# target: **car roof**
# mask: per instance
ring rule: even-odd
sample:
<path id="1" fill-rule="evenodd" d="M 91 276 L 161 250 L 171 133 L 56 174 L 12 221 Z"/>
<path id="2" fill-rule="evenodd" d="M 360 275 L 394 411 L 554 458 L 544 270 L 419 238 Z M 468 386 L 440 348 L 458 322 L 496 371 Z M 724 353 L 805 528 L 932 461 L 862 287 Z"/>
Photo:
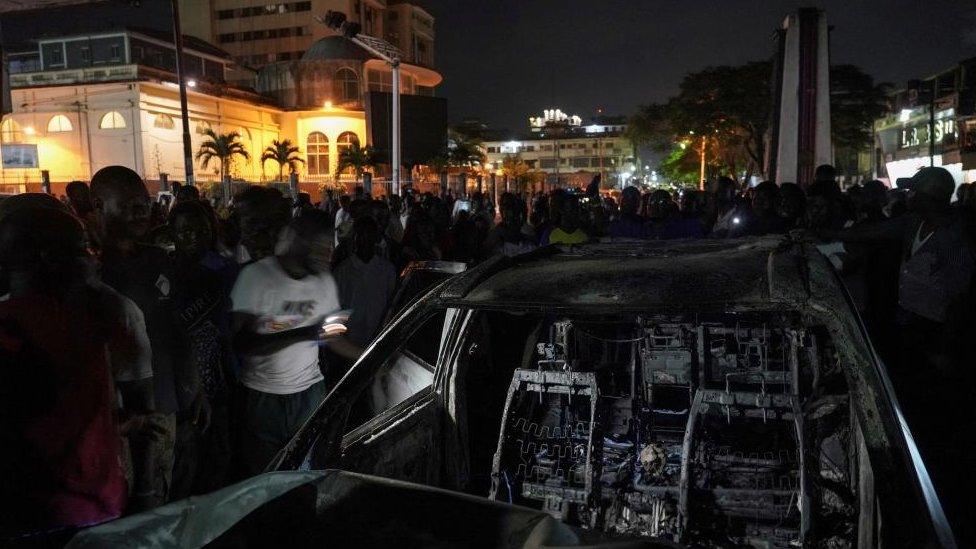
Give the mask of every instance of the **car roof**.
<path id="1" fill-rule="evenodd" d="M 697 308 L 732 307 L 739 306 L 757 308 L 790 304 L 810 296 L 810 261 L 823 263 L 824 259 L 813 246 L 795 243 L 783 236 L 722 240 L 696 240 L 605 243 L 573 247 L 550 246 L 522 256 L 495 259 L 457 277 L 441 288 L 439 298 L 444 301 L 473 306 L 496 306 L 589 307 L 692 310 Z M 835 285 L 831 275 L 819 285 Z"/>

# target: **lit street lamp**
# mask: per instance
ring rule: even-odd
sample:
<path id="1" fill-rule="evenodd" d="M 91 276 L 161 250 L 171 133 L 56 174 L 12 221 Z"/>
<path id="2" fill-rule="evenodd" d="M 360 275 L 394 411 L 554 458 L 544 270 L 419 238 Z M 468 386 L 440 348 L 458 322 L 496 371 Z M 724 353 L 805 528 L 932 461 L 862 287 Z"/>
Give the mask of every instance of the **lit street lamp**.
<path id="1" fill-rule="evenodd" d="M 400 194 L 400 160 L 401 156 L 400 131 L 401 118 L 400 113 L 400 58 L 401 54 L 397 48 L 384 40 L 366 35 L 360 35 L 361 27 L 359 23 L 347 21 L 345 13 L 329 10 L 324 17 L 316 17 L 317 21 L 338 32 L 362 48 L 390 65 L 392 74 L 392 112 L 391 145 L 392 185 L 391 194 Z"/>

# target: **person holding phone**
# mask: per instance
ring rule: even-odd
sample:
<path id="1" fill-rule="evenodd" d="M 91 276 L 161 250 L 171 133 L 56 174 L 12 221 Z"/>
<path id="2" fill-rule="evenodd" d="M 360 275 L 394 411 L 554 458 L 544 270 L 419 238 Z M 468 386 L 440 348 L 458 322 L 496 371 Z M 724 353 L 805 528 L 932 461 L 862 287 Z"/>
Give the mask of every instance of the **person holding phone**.
<path id="1" fill-rule="evenodd" d="M 326 317 L 341 308 L 336 284 L 328 269 L 331 252 L 330 223 L 328 215 L 318 210 L 308 210 L 293 220 L 287 227 L 277 254 L 260 260 L 242 270 L 232 291 L 232 328 L 235 349 L 241 356 L 240 438 L 243 473 L 249 476 L 260 473 L 316 408 L 327 393 L 319 363 L 318 345 L 327 338 L 323 325 Z M 338 335 L 327 339 L 330 348 L 343 357 L 355 359 L 362 351 Z"/>

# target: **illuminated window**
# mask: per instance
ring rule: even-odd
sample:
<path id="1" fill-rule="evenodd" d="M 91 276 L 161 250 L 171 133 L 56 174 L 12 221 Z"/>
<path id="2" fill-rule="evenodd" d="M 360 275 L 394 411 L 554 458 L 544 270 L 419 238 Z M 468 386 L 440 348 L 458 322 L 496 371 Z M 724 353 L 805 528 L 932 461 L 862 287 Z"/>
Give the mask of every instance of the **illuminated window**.
<path id="1" fill-rule="evenodd" d="M 321 132 L 313 132 L 308 135 L 306 147 L 307 167 L 309 175 L 328 175 L 330 172 L 329 157 L 329 142 L 327 137 Z"/>
<path id="2" fill-rule="evenodd" d="M 67 132 L 72 131 L 73 127 L 69 119 L 64 115 L 56 115 L 48 122 L 47 131 L 50 133 Z"/>
<path id="3" fill-rule="evenodd" d="M 346 68 L 341 68 L 334 74 L 333 84 L 334 96 L 338 102 L 342 103 L 349 102 L 358 102 L 360 98 L 359 78 L 353 70 Z"/>
<path id="4" fill-rule="evenodd" d="M 200 135 L 202 135 L 208 130 L 212 129 L 211 123 L 204 121 L 199 121 L 195 127 L 195 132 Z"/>
<path id="5" fill-rule="evenodd" d="M 359 146 L 360 142 L 358 136 L 352 132 L 342 132 L 337 139 L 337 151 L 341 159 L 342 152 L 354 145 Z M 355 173 L 355 169 L 349 166 L 343 173 L 351 174 Z"/>
<path id="6" fill-rule="evenodd" d="M 379 69 L 371 69 L 367 71 L 368 85 L 370 91 L 388 92 L 392 92 L 392 77 L 391 72 L 378 70 Z"/>
<path id="7" fill-rule="evenodd" d="M 110 111 L 102 116 L 99 125 L 99 129 L 122 129 L 126 127 L 125 118 L 117 111 Z"/>
<path id="8" fill-rule="evenodd" d="M 164 114 L 157 114 L 154 119 L 154 127 L 164 129 L 173 129 L 175 125 L 173 118 L 168 115 Z"/>
<path id="9" fill-rule="evenodd" d="M 23 137 L 23 131 L 19 123 L 11 118 L 7 118 L 0 126 L 0 138 L 4 142 L 9 143 L 22 141 Z"/>

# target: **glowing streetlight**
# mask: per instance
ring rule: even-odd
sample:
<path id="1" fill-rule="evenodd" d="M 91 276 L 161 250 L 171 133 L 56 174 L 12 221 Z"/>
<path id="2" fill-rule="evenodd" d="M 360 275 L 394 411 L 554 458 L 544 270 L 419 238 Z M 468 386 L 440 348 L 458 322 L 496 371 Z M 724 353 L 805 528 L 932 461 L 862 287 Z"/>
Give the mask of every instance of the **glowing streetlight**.
<path id="1" fill-rule="evenodd" d="M 401 142 L 400 95 L 400 61 L 401 53 L 396 47 L 382 39 L 360 34 L 362 29 L 361 24 L 347 20 L 346 14 L 338 11 L 330 10 L 322 17 L 314 17 L 317 21 L 338 32 L 354 43 L 385 62 L 390 66 L 392 80 L 391 123 L 391 157 L 392 175 L 391 190 L 392 194 L 400 194 Z"/>
<path id="2" fill-rule="evenodd" d="M 24 128 L 24 133 L 29 136 L 34 136 L 36 132 L 33 126 L 28 126 Z"/>

